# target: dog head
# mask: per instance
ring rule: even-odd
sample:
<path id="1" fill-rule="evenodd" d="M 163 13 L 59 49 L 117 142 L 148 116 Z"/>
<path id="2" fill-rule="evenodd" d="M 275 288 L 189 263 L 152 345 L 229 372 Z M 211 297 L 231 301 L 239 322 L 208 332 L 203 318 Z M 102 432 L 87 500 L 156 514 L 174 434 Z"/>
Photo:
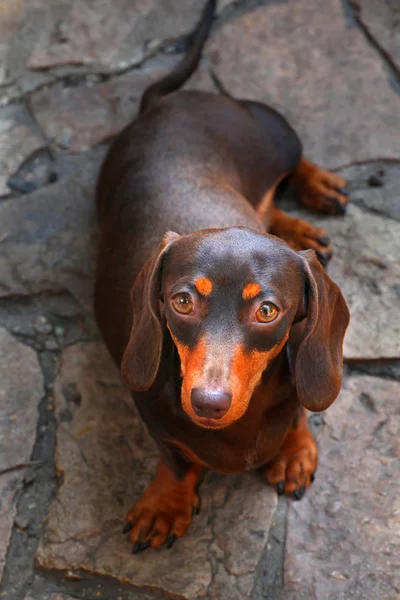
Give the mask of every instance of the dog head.
<path id="1" fill-rule="evenodd" d="M 318 411 L 325 409 L 333 402 L 340 390 L 342 375 L 342 342 L 349 318 L 347 306 L 338 287 L 327 275 L 318 262 L 313 251 L 295 253 L 279 238 L 242 228 L 200 230 L 183 237 L 173 233 L 167 233 L 153 258 L 144 266 L 132 289 L 133 323 L 130 339 L 122 360 L 121 371 L 126 382 L 134 390 L 146 391 L 153 383 L 159 367 L 164 332 L 168 329 L 178 351 L 181 364 L 182 387 L 181 398 L 183 409 L 196 425 L 215 429 L 229 426 L 245 413 L 253 393 L 269 364 L 287 345 L 293 362 L 295 383 L 299 400 L 308 409 Z"/>

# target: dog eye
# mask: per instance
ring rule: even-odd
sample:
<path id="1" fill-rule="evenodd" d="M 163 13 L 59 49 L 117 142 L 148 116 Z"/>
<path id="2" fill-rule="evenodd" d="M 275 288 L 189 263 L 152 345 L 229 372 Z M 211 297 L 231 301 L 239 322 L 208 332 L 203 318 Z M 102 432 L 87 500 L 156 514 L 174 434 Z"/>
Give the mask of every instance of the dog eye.
<path id="1" fill-rule="evenodd" d="M 192 313 L 194 308 L 193 301 L 192 297 L 187 293 L 183 292 L 175 295 L 172 299 L 172 305 L 176 312 L 187 315 Z"/>
<path id="2" fill-rule="evenodd" d="M 269 302 L 263 302 L 257 310 L 255 316 L 256 320 L 261 323 L 268 323 L 274 321 L 278 315 L 279 310 L 273 303 Z"/>

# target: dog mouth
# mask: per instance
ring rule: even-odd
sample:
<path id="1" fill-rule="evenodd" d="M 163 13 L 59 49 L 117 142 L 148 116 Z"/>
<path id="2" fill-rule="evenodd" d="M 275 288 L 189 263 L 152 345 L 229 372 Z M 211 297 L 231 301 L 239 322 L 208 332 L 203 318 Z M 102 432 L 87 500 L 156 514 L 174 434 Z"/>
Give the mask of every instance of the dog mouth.
<path id="1" fill-rule="evenodd" d="M 194 424 L 203 428 L 216 430 L 221 429 L 228 427 L 231 423 L 231 421 L 223 423 L 219 422 L 219 420 L 210 418 L 200 418 L 198 417 L 194 418 L 190 416 L 190 418 Z"/>

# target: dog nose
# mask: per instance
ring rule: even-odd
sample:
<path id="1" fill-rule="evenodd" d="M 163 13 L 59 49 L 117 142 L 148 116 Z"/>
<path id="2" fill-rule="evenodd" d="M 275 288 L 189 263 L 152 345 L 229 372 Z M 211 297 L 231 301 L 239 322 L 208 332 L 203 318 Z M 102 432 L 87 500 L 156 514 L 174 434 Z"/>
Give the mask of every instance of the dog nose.
<path id="1" fill-rule="evenodd" d="M 191 393 L 191 400 L 192 406 L 196 414 L 200 417 L 214 419 L 220 419 L 226 414 L 231 404 L 232 394 L 221 389 L 212 390 L 208 389 L 202 389 L 194 388 Z"/>

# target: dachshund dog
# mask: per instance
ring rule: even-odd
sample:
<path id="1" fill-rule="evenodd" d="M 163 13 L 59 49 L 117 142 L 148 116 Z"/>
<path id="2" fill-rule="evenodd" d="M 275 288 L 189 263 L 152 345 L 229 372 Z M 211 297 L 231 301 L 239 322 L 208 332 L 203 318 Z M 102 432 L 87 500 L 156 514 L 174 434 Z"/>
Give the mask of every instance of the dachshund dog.
<path id="1" fill-rule="evenodd" d="M 325 231 L 288 216 L 273 205 L 273 195 L 279 183 L 288 177 L 302 203 L 316 210 L 334 213 L 343 212 L 347 201 L 344 179 L 321 169 L 304 159 L 298 136 L 278 112 L 260 103 L 216 94 L 177 90 L 196 69 L 214 17 L 215 0 L 209 0 L 185 57 L 172 72 L 144 92 L 138 116 L 114 141 L 104 162 L 97 185 L 98 218 L 102 232 L 95 293 L 95 311 L 104 339 L 128 386 L 133 392 L 137 408 L 159 448 L 160 460 L 155 479 L 127 516 L 124 532 L 129 532 L 134 552 L 171 544 L 185 533 L 199 505 L 198 484 L 202 470 L 210 469 L 223 473 L 237 473 L 263 467 L 266 481 L 299 500 L 313 480 L 317 464 L 317 447 L 308 428 L 305 409 L 323 411 L 336 399 L 341 387 L 343 338 L 350 316 L 338 286 L 328 277 L 319 261 L 330 259 L 331 247 Z"/>

